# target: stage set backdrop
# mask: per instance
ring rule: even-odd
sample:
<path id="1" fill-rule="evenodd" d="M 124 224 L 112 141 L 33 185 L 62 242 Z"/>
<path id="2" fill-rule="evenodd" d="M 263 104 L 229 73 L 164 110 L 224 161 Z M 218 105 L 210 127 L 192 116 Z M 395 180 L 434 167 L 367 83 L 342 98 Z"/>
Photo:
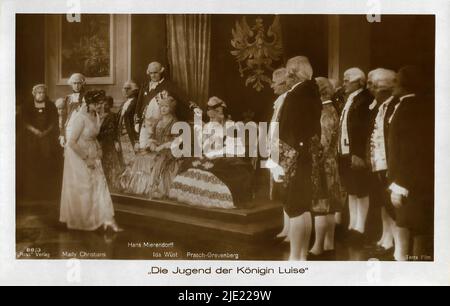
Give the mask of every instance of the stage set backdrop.
<path id="1" fill-rule="evenodd" d="M 382 15 L 381 22 L 369 22 L 364 15 L 131 15 L 82 14 L 79 18 L 67 19 L 66 15 L 43 15 L 17 14 L 16 19 L 16 103 L 20 104 L 32 99 L 30 90 L 34 84 L 44 83 L 48 84 L 50 98 L 54 100 L 69 93 L 70 89 L 66 84 L 68 76 L 73 72 L 81 72 L 87 76 L 89 87 L 103 89 L 114 98 L 116 106 L 123 101 L 121 89 L 125 80 L 132 79 L 139 83 L 143 82 L 148 63 L 152 61 L 159 61 L 168 67 L 169 77 L 177 83 L 190 99 L 204 106 L 209 96 L 215 95 L 227 102 L 234 119 L 252 118 L 257 121 L 267 121 L 275 97 L 270 87 L 270 81 L 272 70 L 282 66 L 288 58 L 297 55 L 308 56 L 314 69 L 314 75 L 340 79 L 344 70 L 355 65 L 366 71 L 378 67 L 397 69 L 406 64 L 420 64 L 430 76 L 429 86 L 434 89 L 434 36 L 435 16 Z"/>

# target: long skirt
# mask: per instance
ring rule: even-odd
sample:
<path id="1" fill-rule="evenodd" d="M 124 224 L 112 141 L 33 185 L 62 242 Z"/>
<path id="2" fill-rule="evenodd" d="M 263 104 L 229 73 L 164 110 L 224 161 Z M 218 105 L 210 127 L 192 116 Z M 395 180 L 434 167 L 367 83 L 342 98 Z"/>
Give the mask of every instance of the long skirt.
<path id="1" fill-rule="evenodd" d="M 114 210 L 112 201 L 105 176 L 102 167 L 102 162 L 98 159 L 94 169 L 88 168 L 86 164 L 70 147 L 66 147 L 65 152 L 65 156 L 63 182 L 61 201 L 60 222 L 65 223 L 69 229 L 92 231 L 97 229 L 103 225 L 114 221 Z"/>

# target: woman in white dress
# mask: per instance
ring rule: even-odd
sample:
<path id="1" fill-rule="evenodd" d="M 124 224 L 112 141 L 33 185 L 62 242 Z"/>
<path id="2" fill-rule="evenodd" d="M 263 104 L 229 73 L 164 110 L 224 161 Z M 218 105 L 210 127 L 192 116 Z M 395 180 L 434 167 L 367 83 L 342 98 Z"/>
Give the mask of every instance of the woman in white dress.
<path id="1" fill-rule="evenodd" d="M 97 113 L 101 107 L 100 103 L 104 97 L 104 91 L 90 91 L 84 96 L 82 106 L 79 111 L 72 116 L 67 127 L 67 144 L 65 148 L 65 155 L 63 184 L 61 200 L 60 222 L 65 223 L 69 229 L 78 230 L 93 231 L 102 227 L 106 230 L 110 229 L 116 232 L 122 231 L 115 222 L 113 205 L 106 179 L 102 167 L 101 159 L 102 155 L 101 148 L 97 140 L 101 124 L 101 120 Z"/>

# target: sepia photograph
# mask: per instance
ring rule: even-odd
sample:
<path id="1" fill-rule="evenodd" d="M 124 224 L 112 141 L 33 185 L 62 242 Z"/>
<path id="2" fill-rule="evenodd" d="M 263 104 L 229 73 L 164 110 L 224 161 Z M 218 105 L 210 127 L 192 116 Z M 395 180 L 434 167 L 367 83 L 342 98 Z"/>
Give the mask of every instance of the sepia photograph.
<path id="1" fill-rule="evenodd" d="M 434 105 L 435 17 L 431 15 L 382 15 L 382 22 L 373 22 L 365 15 L 346 15 L 128 14 L 81 14 L 76 16 L 53 14 L 16 14 L 16 133 L 17 259 L 99 258 L 103 259 L 282 260 L 363 261 L 375 258 L 384 261 L 432 261 L 434 234 Z M 263 135 L 262 123 L 277 127 L 275 133 Z M 255 141 L 270 146 L 269 150 L 252 150 Z M 191 135 L 181 145 L 176 141 L 187 132 Z M 177 129 L 179 122 L 185 122 L 191 129 Z M 174 155 L 174 147 L 183 149 L 182 157 Z"/>
<path id="2" fill-rule="evenodd" d="M 74 285 L 89 284 L 205 285 L 216 286 L 229 282 L 246 286 L 275 285 L 348 284 L 450 284 L 450 264 L 448 191 L 450 108 L 447 104 L 450 78 L 448 28 L 450 7 L 438 0 L 427 3 L 417 0 L 390 3 L 386 1 L 319 0 L 316 4 L 298 0 L 277 3 L 267 0 L 223 3 L 213 0 L 187 2 L 179 0 L 158 5 L 157 1 L 104 2 L 43 0 L 40 4 L 5 0 L 0 3 L 0 88 L 5 96 L 2 108 L 0 150 L 0 282 Z M 226 291 L 209 296 L 209 301 L 223 297 L 229 304 L 240 294 Z M 192 291 L 181 291 L 178 301 L 198 298 Z M 258 299 L 271 291 L 252 293 Z"/>

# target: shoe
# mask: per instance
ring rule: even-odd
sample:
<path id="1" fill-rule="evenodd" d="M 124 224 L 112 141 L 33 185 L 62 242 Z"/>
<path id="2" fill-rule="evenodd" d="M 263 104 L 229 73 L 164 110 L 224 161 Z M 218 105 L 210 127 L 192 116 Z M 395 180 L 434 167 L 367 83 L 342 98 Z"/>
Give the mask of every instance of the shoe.
<path id="1" fill-rule="evenodd" d="M 325 256 L 324 256 L 325 254 L 324 253 L 320 254 L 317 254 L 317 255 L 313 253 L 309 252 L 308 255 L 308 261 L 325 261 Z"/>
<path id="2" fill-rule="evenodd" d="M 365 237 L 365 235 L 364 234 L 354 230 L 350 230 L 347 236 L 348 237 L 348 241 L 352 246 L 356 246 L 361 247 L 364 245 Z"/>
<path id="3" fill-rule="evenodd" d="M 125 231 L 117 225 L 117 223 L 113 222 L 115 223 L 105 224 L 104 223 L 103 228 L 105 232 L 109 229 L 110 229 L 114 232 L 117 233 Z"/>
<path id="4" fill-rule="evenodd" d="M 336 250 L 327 250 L 329 251 L 324 251 L 323 255 L 325 259 L 331 261 L 336 260 Z"/>
<path id="5" fill-rule="evenodd" d="M 283 238 L 283 239 L 287 237 L 289 235 L 285 234 L 282 230 L 280 233 L 278 233 L 276 237 L 279 238 Z"/>
<path id="6" fill-rule="evenodd" d="M 383 260 L 387 260 L 392 257 L 393 258 L 394 251 L 394 247 L 392 247 L 388 249 L 386 249 L 382 247 L 377 247 L 379 248 L 375 249 L 375 253 L 377 257 Z"/>

